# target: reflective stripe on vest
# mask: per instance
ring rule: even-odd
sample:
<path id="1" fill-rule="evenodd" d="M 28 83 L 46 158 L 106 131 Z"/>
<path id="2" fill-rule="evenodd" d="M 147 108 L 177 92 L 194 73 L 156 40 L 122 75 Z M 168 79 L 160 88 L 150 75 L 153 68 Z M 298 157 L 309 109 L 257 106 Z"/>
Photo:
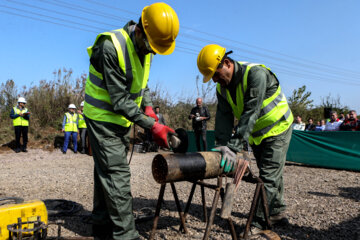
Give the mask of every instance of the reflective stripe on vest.
<path id="1" fill-rule="evenodd" d="M 65 113 L 66 117 L 66 121 L 65 128 L 64 127 L 65 132 L 76 132 L 78 131 L 77 124 L 77 118 L 78 116 L 75 112 L 72 116 L 69 112 Z"/>
<path id="2" fill-rule="evenodd" d="M 127 82 L 127 91 L 131 94 L 129 98 L 135 102 L 140 108 L 145 88 L 146 88 L 149 75 L 150 66 L 152 58 L 152 54 L 146 54 L 144 61 L 144 68 L 135 50 L 135 48 L 128 34 L 122 29 L 112 31 L 99 34 L 94 44 L 95 45 L 100 36 L 109 36 L 117 52 L 118 59 L 120 68 L 125 74 Z M 94 120 L 108 122 L 123 126 L 124 127 L 129 127 L 132 123 L 122 115 L 115 113 L 110 97 L 101 73 L 97 72 L 94 67 L 90 64 L 89 76 L 86 82 L 85 94 L 84 113 L 86 117 Z M 92 54 L 92 46 L 88 48 L 90 58 Z"/>
<path id="3" fill-rule="evenodd" d="M 87 128 L 85 120 L 83 115 L 81 114 L 79 114 L 78 127 L 79 128 Z"/>
<path id="4" fill-rule="evenodd" d="M 29 121 L 20 116 L 14 119 L 13 120 L 13 126 L 29 126 Z M 14 110 L 14 114 L 18 114 L 28 112 L 28 110 L 29 109 L 25 108 L 22 110 L 18 109 L 20 108 L 14 107 L 13 110 Z"/>
<path id="5" fill-rule="evenodd" d="M 293 120 L 293 116 L 287 102 L 285 95 L 281 91 L 281 87 L 279 86 L 276 92 L 270 97 L 264 100 L 262 104 L 259 116 L 255 123 L 253 130 L 249 139 L 250 144 L 254 143 L 257 145 L 261 144 L 262 139 L 272 136 L 279 135 L 290 127 Z M 239 120 L 243 111 L 244 105 L 244 96 L 247 89 L 247 79 L 249 71 L 253 66 L 259 66 L 263 67 L 267 69 L 273 74 L 270 69 L 265 66 L 261 64 L 248 63 L 244 62 L 239 62 L 239 64 L 246 67 L 243 76 L 242 82 L 237 86 L 236 95 L 236 106 L 234 103 L 228 89 L 222 88 L 220 84 L 217 84 L 217 90 L 227 101 L 230 105 L 233 111 L 234 116 Z"/>

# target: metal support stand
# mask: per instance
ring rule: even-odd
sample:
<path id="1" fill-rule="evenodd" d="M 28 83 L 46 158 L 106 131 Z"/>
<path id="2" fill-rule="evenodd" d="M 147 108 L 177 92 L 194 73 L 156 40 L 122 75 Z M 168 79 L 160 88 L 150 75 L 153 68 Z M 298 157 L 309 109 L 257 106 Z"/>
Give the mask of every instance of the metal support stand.
<path id="1" fill-rule="evenodd" d="M 149 239 L 150 240 L 154 239 L 155 234 L 157 227 L 158 222 L 161 208 L 161 203 L 162 205 L 165 190 L 166 184 L 165 182 L 165 184 L 161 184 L 160 193 L 159 191 L 159 196 L 156 209 L 155 214 L 152 231 L 151 232 Z M 178 198 L 175 186 L 173 182 L 170 183 L 172 190 L 173 194 L 177 208 L 181 222 L 180 226 L 182 227 L 184 233 L 186 233 L 188 232 L 186 227 L 185 224 L 185 220 L 184 215 L 181 208 L 179 199 Z"/>
<path id="2" fill-rule="evenodd" d="M 214 220 L 217 207 L 220 196 L 223 201 L 224 195 L 223 180 L 226 175 L 221 175 L 217 177 L 217 185 L 206 183 L 202 180 L 194 181 L 192 186 L 184 212 L 182 212 L 179 200 L 176 191 L 175 186 L 173 182 L 170 183 L 179 215 L 181 222 L 179 230 L 184 233 L 187 233 L 187 229 L 185 225 L 185 221 L 190 208 L 193 196 L 197 185 L 200 185 L 201 189 L 201 196 L 203 208 L 203 221 L 207 223 L 204 235 L 202 240 L 208 240 Z M 243 238 L 248 239 L 248 233 L 250 229 L 250 225 L 254 217 L 257 206 L 261 198 L 261 200 L 266 222 L 267 228 L 270 229 L 271 225 L 269 218 L 269 214 L 264 184 L 260 178 L 255 176 L 249 168 L 249 174 L 242 179 L 244 181 L 257 184 L 246 225 Z M 157 227 L 161 206 L 163 200 L 166 183 L 161 185 L 152 230 L 149 239 L 153 240 Z M 210 216 L 207 218 L 207 208 L 205 198 L 205 188 L 215 190 Z M 237 240 L 236 231 L 231 216 L 227 220 L 232 238 L 233 240 Z"/>
<path id="3" fill-rule="evenodd" d="M 250 229 L 250 225 L 254 217 L 259 201 L 261 201 L 265 219 L 267 229 L 271 229 L 271 223 L 269 219 L 269 213 L 266 194 L 263 181 L 258 177 L 254 175 L 250 168 L 249 169 L 250 172 L 248 176 L 244 177 L 243 180 L 244 181 L 256 184 L 256 188 L 254 193 L 254 197 L 251 206 L 247 222 L 245 227 L 244 236 L 241 237 L 244 239 L 248 239 L 248 234 Z"/>

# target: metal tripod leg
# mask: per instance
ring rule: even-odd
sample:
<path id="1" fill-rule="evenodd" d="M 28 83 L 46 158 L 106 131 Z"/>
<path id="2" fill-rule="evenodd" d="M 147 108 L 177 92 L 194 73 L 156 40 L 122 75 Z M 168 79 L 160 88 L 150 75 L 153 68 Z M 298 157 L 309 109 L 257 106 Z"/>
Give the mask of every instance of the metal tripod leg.
<path id="1" fill-rule="evenodd" d="M 165 189 L 166 185 L 167 184 L 162 184 L 160 190 L 157 205 L 156 209 L 155 214 L 153 225 L 153 227 L 150 235 L 149 240 L 153 240 L 157 227 L 159 217 L 161 206 L 163 199 Z"/>
<path id="2" fill-rule="evenodd" d="M 170 183 L 172 189 L 176 204 L 179 215 L 181 222 L 181 224 L 179 225 L 183 226 L 184 232 L 186 233 L 188 232 L 186 227 L 185 224 L 185 219 L 183 213 L 181 209 L 180 202 L 177 195 L 176 189 L 174 183 Z"/>
<path id="3" fill-rule="evenodd" d="M 265 183 L 261 183 L 261 194 L 263 206 L 264 215 L 266 224 L 267 224 L 268 229 L 271 229 L 271 223 L 269 217 L 269 212 L 267 200 L 264 184 Z"/>
<path id="4" fill-rule="evenodd" d="M 213 203 L 210 216 L 208 221 L 207 223 L 206 230 L 204 235 L 203 240 L 207 240 L 209 236 L 214 219 L 217 206 L 218 201 L 220 196 L 220 190 L 222 187 L 222 176 L 218 177 L 218 181 L 217 188 L 214 190 L 216 191 L 214 197 Z"/>
<path id="5" fill-rule="evenodd" d="M 202 197 L 203 213 L 203 222 L 207 222 L 207 209 L 205 197 L 205 189 L 204 185 L 201 185 L 201 193 Z"/>
<path id="6" fill-rule="evenodd" d="M 194 193 L 194 192 L 196 188 L 196 183 L 193 183 L 190 193 L 186 206 L 184 212 L 184 218 L 186 221 L 186 217 L 190 207 Z M 179 231 L 182 231 L 183 229 L 182 225 L 180 225 Z"/>
<path id="7" fill-rule="evenodd" d="M 256 190 L 255 191 L 253 200 L 251 206 L 249 216 L 247 221 L 243 238 L 247 239 L 248 237 L 248 233 L 250 229 L 250 225 L 253 219 L 257 205 L 258 205 L 259 195 L 261 188 L 261 184 L 259 181 L 256 186 Z"/>

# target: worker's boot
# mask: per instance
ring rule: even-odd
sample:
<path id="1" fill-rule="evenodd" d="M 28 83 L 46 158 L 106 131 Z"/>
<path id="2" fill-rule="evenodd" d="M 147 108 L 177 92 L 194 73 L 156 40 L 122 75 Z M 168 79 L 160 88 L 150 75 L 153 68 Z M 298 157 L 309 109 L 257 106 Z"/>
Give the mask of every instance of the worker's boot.
<path id="1" fill-rule="evenodd" d="M 251 226 L 248 233 L 247 237 L 249 238 L 253 238 L 251 237 L 259 235 L 262 233 L 263 233 L 264 230 L 259 228 L 255 226 Z M 239 237 L 240 239 L 244 239 L 245 237 L 244 238 L 245 231 L 241 232 Z"/>
<path id="2" fill-rule="evenodd" d="M 275 215 L 270 216 L 270 219 L 269 217 L 271 224 L 271 225 L 275 226 L 276 225 L 283 225 L 281 226 L 289 224 L 289 222 L 287 218 L 285 213 L 283 212 Z"/>

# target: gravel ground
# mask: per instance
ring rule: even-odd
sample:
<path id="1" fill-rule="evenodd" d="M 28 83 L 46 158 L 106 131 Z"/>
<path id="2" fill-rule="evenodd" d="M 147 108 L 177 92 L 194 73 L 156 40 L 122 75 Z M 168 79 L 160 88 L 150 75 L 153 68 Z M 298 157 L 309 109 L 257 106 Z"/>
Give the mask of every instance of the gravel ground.
<path id="1" fill-rule="evenodd" d="M 285 189 L 285 199 L 288 206 L 287 213 L 290 225 L 279 227 L 272 229 L 283 239 L 360 239 L 360 173 L 356 172 L 308 167 L 297 164 L 287 164 L 284 171 Z M 63 236 L 90 236 L 92 226 L 87 222 L 92 208 L 93 180 L 93 162 L 91 156 L 70 153 L 63 155 L 59 150 L 51 152 L 31 148 L 28 153 L 22 153 L 16 154 L 11 151 L 0 153 L 0 197 L 20 197 L 26 200 L 37 199 L 64 199 L 78 203 L 82 207 L 80 211 L 71 216 L 62 216 L 52 217 L 51 220 L 61 219 L 65 222 L 62 232 Z M 161 210 L 156 239 L 202 239 L 206 225 L 202 220 L 201 194 L 198 187 L 195 193 L 187 220 L 187 225 L 189 233 L 185 235 L 178 232 L 179 220 L 174 199 L 168 185 L 165 192 L 165 201 Z M 139 213 L 150 209 L 154 212 L 160 187 L 153 179 L 151 171 L 151 162 L 156 153 L 134 153 L 133 159 L 131 163 L 132 179 L 132 192 L 134 199 L 134 212 Z M 233 215 L 236 231 L 240 233 L 245 225 L 254 191 L 255 185 L 243 182 L 237 194 L 233 211 Z M 227 222 L 216 216 L 209 239 L 231 239 Z M 191 183 L 181 182 L 175 184 L 183 209 L 191 188 Z M 152 221 L 136 223 L 142 239 L 148 239 L 152 226 Z M 207 205 L 210 212 L 214 191 L 205 189 Z M 56 227 L 50 227 L 49 236 L 56 236 Z M 256 164 L 252 161 L 251 166 L 256 170 Z M 206 182 L 216 183 L 215 178 Z M 260 237 L 256 239 L 266 239 Z"/>

